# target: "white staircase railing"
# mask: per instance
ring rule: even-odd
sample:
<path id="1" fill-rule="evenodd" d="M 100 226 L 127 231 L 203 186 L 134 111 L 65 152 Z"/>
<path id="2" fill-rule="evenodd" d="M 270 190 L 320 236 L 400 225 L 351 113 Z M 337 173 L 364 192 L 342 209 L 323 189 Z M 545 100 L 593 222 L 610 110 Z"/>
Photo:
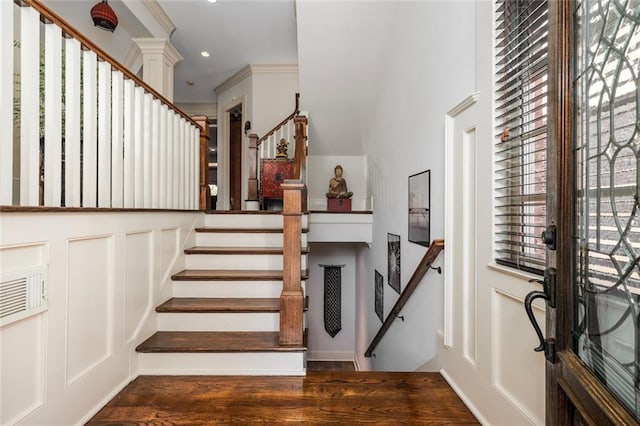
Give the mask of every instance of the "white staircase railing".
<path id="1" fill-rule="evenodd" d="M 22 0 L 18 2 L 0 1 L 0 130 L 0 206 L 23 206 L 166 209 L 194 210 L 199 208 L 199 165 L 201 127 L 154 90 L 37 0 Z M 15 48 L 19 50 L 18 60 L 13 61 Z M 20 28 L 18 41 L 14 33 L 14 28 Z"/>

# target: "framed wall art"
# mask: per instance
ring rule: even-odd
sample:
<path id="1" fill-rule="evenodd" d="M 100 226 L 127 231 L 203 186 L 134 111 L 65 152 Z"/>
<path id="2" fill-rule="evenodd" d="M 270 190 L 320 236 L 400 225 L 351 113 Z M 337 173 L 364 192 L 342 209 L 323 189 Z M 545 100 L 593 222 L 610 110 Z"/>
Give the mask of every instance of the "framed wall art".
<path id="1" fill-rule="evenodd" d="M 400 236 L 394 234 L 388 233 L 388 283 L 397 293 L 401 293 L 400 274 L 401 263 L 400 250 Z"/>
<path id="2" fill-rule="evenodd" d="M 374 292 L 375 290 L 374 309 L 376 314 L 382 323 L 384 321 L 383 303 L 384 297 L 383 276 L 375 269 L 375 287 Z"/>
<path id="3" fill-rule="evenodd" d="M 423 172 L 409 176 L 409 180 L 408 191 L 409 195 L 408 204 L 408 240 L 413 243 L 428 247 L 430 243 L 430 169 Z"/>

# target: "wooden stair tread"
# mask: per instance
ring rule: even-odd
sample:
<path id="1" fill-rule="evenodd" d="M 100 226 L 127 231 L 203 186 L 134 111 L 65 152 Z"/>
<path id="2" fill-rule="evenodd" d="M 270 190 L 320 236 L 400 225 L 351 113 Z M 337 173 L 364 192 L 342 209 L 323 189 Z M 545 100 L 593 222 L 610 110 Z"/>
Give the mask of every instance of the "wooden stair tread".
<path id="1" fill-rule="evenodd" d="M 267 312 L 280 312 L 280 298 L 171 298 L 156 308 L 156 312 L 171 313 L 244 313 Z M 305 310 L 308 309 L 308 295 L 305 299 Z"/>
<path id="2" fill-rule="evenodd" d="M 202 313 L 223 312 L 279 312 L 280 306 L 280 298 L 172 298 L 167 301 L 156 308 L 156 312 L 198 312 Z"/>
<path id="3" fill-rule="evenodd" d="M 283 227 L 275 228 L 261 228 L 259 227 L 251 228 L 250 227 L 244 228 L 218 227 L 199 227 L 195 228 L 195 232 L 204 233 L 283 233 Z M 308 233 L 308 228 L 303 228 L 301 233 Z"/>
<path id="4" fill-rule="evenodd" d="M 185 254 L 207 254 L 246 255 L 283 254 L 283 247 L 209 247 L 201 246 L 199 247 L 192 247 L 184 250 Z M 301 254 L 308 254 L 310 248 L 306 247 L 301 249 Z"/>
<path id="5" fill-rule="evenodd" d="M 306 346 L 280 346 L 278 342 L 278 332 L 209 332 L 159 331 L 154 334 L 136 348 L 136 352 L 151 353 L 197 353 L 236 352 L 295 352 L 306 351 Z"/>
<path id="6" fill-rule="evenodd" d="M 282 270 L 216 270 L 191 269 L 189 270 L 184 270 L 173 275 L 171 280 L 178 281 L 265 281 L 279 281 L 283 279 L 283 274 Z M 308 269 L 301 271 L 301 279 L 306 280 L 309 276 Z"/>

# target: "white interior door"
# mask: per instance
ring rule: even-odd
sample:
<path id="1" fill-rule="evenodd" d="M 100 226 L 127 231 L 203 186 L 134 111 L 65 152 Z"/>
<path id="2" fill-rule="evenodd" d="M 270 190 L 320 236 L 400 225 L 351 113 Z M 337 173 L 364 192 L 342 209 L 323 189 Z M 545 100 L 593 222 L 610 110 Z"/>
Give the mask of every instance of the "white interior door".
<path id="1" fill-rule="evenodd" d="M 492 216 L 493 184 L 492 131 L 489 121 L 478 113 L 489 109 L 491 100 L 484 94 L 477 93 L 467 98 L 446 115 L 446 136 L 445 313 L 444 329 L 441 337 L 439 359 L 442 373 L 483 424 L 544 424 L 544 355 L 533 350 L 538 341 L 525 314 L 523 302 L 527 292 L 540 288 L 538 284 L 529 283 L 529 279 L 537 277 L 496 265 L 493 260 L 492 238 L 493 233 Z M 544 306 L 534 306 L 535 314 L 544 330 Z"/>

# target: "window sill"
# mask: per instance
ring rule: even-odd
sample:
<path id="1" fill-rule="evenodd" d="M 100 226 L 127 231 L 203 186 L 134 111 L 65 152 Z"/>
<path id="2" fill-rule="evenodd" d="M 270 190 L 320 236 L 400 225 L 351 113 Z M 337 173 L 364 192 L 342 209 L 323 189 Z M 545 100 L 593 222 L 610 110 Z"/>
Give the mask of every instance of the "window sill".
<path id="1" fill-rule="evenodd" d="M 527 281 L 534 280 L 542 280 L 542 276 L 511 268 L 497 264 L 497 263 L 492 262 L 487 265 L 489 269 L 517 278 Z"/>

